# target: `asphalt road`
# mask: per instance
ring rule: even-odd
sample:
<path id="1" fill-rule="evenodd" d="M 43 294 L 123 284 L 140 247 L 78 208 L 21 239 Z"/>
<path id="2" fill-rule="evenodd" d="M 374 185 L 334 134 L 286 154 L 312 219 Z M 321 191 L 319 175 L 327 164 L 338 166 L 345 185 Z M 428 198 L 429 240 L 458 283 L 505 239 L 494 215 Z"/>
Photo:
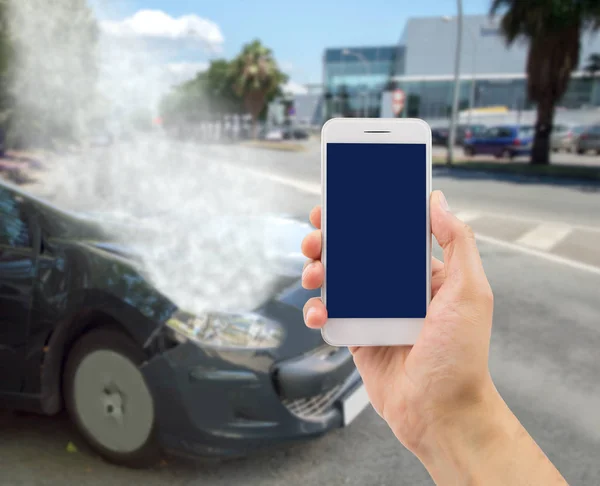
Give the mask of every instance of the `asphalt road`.
<path id="1" fill-rule="evenodd" d="M 444 190 L 453 209 L 470 222 L 481 237 L 480 248 L 496 301 L 490 364 L 495 383 L 511 408 L 572 485 L 595 485 L 600 483 L 600 360 L 597 353 L 600 346 L 600 262 L 597 258 L 600 246 L 600 188 L 592 186 L 536 183 L 482 176 L 465 177 L 442 171 L 434 175 L 434 186 Z M 349 428 L 338 430 L 316 441 L 264 452 L 245 459 L 227 462 L 170 460 L 151 471 L 124 470 L 101 462 L 82 445 L 64 417 L 52 418 L 0 414 L 0 484 L 13 485 L 167 485 L 307 485 L 419 485 L 432 483 L 420 463 L 400 445 L 374 412 L 368 409 Z M 265 152 L 256 149 L 180 146 L 162 151 L 165 167 L 180 163 L 177 158 L 211 160 L 235 168 L 234 172 L 250 182 L 254 194 L 269 194 L 269 204 L 275 211 L 303 215 L 318 201 L 319 161 L 316 146 L 303 153 Z M 67 452 L 67 444 L 73 440 L 79 447 L 78 452 Z M 132 190 L 141 182 L 131 181 Z"/>

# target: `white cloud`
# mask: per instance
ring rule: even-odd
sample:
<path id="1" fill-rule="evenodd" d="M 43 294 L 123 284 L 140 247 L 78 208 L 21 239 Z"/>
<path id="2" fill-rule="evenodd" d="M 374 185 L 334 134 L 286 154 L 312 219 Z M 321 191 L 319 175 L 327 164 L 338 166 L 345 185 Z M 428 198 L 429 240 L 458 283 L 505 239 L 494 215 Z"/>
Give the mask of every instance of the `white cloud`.
<path id="1" fill-rule="evenodd" d="M 219 51 L 225 39 L 218 25 L 212 21 L 193 14 L 186 15 L 175 18 L 160 10 L 140 10 L 132 16 L 119 21 L 105 21 L 100 24 L 103 31 L 114 36 L 127 37 L 141 37 L 175 39 L 193 39 L 200 40 L 213 50 Z"/>
<path id="2" fill-rule="evenodd" d="M 283 92 L 287 94 L 297 95 L 306 94 L 308 93 L 308 89 L 303 85 L 294 81 L 290 80 L 283 87 Z"/>

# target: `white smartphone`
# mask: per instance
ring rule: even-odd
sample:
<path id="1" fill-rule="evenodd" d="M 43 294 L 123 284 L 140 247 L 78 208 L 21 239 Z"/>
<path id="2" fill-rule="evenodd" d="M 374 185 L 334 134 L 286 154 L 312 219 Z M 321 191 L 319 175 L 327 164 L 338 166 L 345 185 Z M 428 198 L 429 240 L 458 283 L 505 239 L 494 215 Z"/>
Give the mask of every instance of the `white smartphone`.
<path id="1" fill-rule="evenodd" d="M 431 297 L 431 237 L 429 207 L 431 187 L 431 130 L 427 123 L 418 119 L 378 119 L 338 118 L 327 121 L 322 130 L 322 233 L 323 237 L 322 260 L 325 270 L 322 298 L 328 312 L 328 319 L 321 332 L 325 341 L 335 346 L 414 345 L 421 330 Z"/>

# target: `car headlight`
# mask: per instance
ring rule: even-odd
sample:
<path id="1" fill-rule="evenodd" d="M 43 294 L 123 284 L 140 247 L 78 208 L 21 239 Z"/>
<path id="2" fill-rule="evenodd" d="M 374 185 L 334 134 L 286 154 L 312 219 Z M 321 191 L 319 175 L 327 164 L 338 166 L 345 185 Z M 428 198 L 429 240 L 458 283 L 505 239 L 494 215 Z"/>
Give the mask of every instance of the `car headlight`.
<path id="1" fill-rule="evenodd" d="M 248 313 L 231 314 L 227 313 L 210 313 L 200 316 L 196 316 L 183 312 L 176 312 L 167 322 L 167 326 L 175 333 L 174 338 L 183 343 L 188 339 L 203 345 L 225 348 L 248 348 L 263 349 L 279 347 L 283 338 L 283 330 L 277 323 L 256 314 Z"/>

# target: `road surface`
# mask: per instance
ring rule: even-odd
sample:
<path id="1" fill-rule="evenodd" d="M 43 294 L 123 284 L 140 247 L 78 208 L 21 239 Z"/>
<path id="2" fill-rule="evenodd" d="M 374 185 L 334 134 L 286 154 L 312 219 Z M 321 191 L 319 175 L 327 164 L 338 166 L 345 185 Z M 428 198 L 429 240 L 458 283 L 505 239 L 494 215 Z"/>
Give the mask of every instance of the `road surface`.
<path id="1" fill-rule="evenodd" d="M 496 298 L 490 365 L 495 382 L 511 408 L 572 485 L 594 485 L 600 483 L 600 361 L 597 354 L 600 347 L 600 214 L 600 191 L 596 186 L 554 183 L 542 184 L 507 178 L 498 179 L 482 175 L 464 176 L 442 171 L 434 173 L 434 187 L 443 189 L 454 211 L 470 222 L 480 237 L 480 250 Z M 0 485 L 101 485 L 128 486 L 132 484 L 185 486 L 246 484 L 260 486 L 331 485 L 428 485 L 433 484 L 419 462 L 400 446 L 386 426 L 371 409 L 366 411 L 347 429 L 338 430 L 317 441 L 266 451 L 246 459 L 226 462 L 170 460 L 151 471 L 129 471 L 103 463 L 83 446 L 64 417 L 52 418 L 0 414 Z M 206 148 L 178 145 L 160 152 L 165 184 L 169 171 L 186 164 L 181 159 L 198 159 L 198 165 L 210 160 L 235 168 L 234 172 L 250 182 L 255 195 L 269 193 L 269 203 L 275 211 L 304 215 L 318 202 L 319 162 L 316 146 L 303 153 L 270 152 L 253 149 Z M 79 447 L 78 452 L 67 452 L 67 444 L 73 440 Z M 129 182 L 132 191 L 142 183 L 142 179 Z M 136 150 L 143 159 L 144 151 Z"/>

